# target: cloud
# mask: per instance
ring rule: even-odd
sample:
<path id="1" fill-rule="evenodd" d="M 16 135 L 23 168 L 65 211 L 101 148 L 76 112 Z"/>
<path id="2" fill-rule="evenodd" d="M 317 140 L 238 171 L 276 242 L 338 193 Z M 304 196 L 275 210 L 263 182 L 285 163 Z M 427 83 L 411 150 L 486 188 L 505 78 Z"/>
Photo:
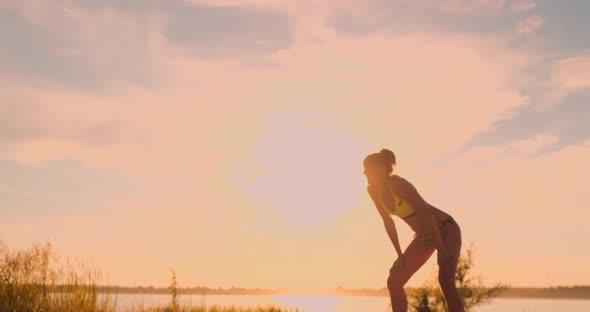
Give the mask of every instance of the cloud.
<path id="1" fill-rule="evenodd" d="M 71 129 L 89 126 L 87 131 L 106 125 L 126 124 L 126 131 L 159 148 L 170 147 L 167 135 L 173 135 L 181 145 L 184 140 L 202 140 L 208 144 L 214 144 L 203 134 L 190 132 L 177 136 L 183 129 L 216 129 L 221 127 L 219 118 L 228 118 L 239 125 L 243 123 L 237 116 L 255 121 L 265 112 L 274 107 L 306 109 L 333 114 L 347 126 L 365 124 L 367 128 L 355 126 L 356 131 L 368 136 L 375 135 L 375 141 L 384 140 L 416 156 L 411 162 L 419 163 L 428 155 L 452 151 L 478 132 L 483 131 L 519 107 L 527 104 L 527 99 L 509 84 L 512 76 L 527 64 L 527 57 L 501 40 L 486 40 L 478 36 L 422 33 L 388 38 L 373 35 L 362 38 L 343 38 L 327 32 L 320 32 L 321 42 L 308 41 L 270 55 L 268 60 L 281 65 L 280 69 L 258 71 L 236 68 L 231 61 L 209 62 L 200 58 L 177 57 L 169 62 L 170 71 L 169 88 L 152 92 L 131 89 L 118 95 L 90 96 L 58 89 L 40 92 L 37 101 L 50 104 L 54 114 L 75 123 L 78 115 L 88 120 L 67 125 Z M 382 131 L 389 125 L 388 116 L 405 116 L 398 118 L 393 117 L 393 125 L 420 142 L 430 142 L 432 130 L 439 131 L 446 140 L 419 145 L 405 140 L 388 137 Z M 91 151 L 81 152 L 79 142 L 71 136 L 50 136 L 32 141 L 42 145 L 52 142 L 80 155 L 93 155 Z M 158 131 L 149 128 L 158 123 L 159 117 L 171 120 L 159 124 Z M 123 161 L 116 167 L 123 169 L 130 161 Z M 46 153 L 39 153 L 36 157 L 40 162 Z M 226 132 L 228 139 L 238 129 Z M 356 108 L 349 111 L 343 107 Z M 418 126 L 418 122 L 429 126 Z"/>
<path id="2" fill-rule="evenodd" d="M 33 196 L 46 197 L 50 198 L 55 196 L 55 193 L 51 192 L 37 191 L 19 190 L 9 186 L 4 185 L 0 185 L 0 194 L 4 194 L 22 196 Z"/>
<path id="3" fill-rule="evenodd" d="M 159 20 L 155 17 L 140 20 L 131 15 L 108 7 L 95 10 L 91 10 L 72 2 L 63 2 L 57 5 L 31 1 L 23 1 L 16 3 L 3 3 L 0 10 L 7 18 L 2 19 L 3 29 L 15 29 L 20 32 L 17 41 L 10 39 L 14 35 L 9 32 L 1 34 L 6 41 L 14 42 L 6 54 L 1 60 L 9 73 L 52 85 L 70 86 L 88 90 L 101 90 L 129 84 L 153 87 L 163 66 L 157 58 L 161 56 L 163 39 L 158 32 Z"/>
<path id="4" fill-rule="evenodd" d="M 53 79 L 78 86 L 92 84 L 92 69 L 73 54 L 67 57 L 59 52 L 63 43 L 57 38 L 51 37 L 39 27 L 14 12 L 0 9 L 0 40 L 4 42 L 0 56 L 0 67 L 6 77 L 9 72 L 12 76 L 21 75 L 29 75 L 46 79 Z"/>
<path id="5" fill-rule="evenodd" d="M 538 152 L 544 153 L 582 143 L 590 137 L 590 131 L 586 130 L 584 124 L 587 123 L 589 111 L 586 104 L 590 98 L 590 76 L 588 76 L 590 61 L 587 52 L 580 54 L 575 53 L 569 56 L 552 58 L 542 57 L 537 60 L 531 61 L 531 65 L 519 79 L 523 95 L 528 96 L 530 105 L 517 109 L 513 115 L 496 121 L 491 128 L 478 134 L 468 143 L 466 147 L 500 144 L 525 139 L 540 133 L 552 132 L 558 135 L 560 140 L 546 147 Z"/>
<path id="6" fill-rule="evenodd" d="M 496 13 L 504 9 L 506 4 L 506 0 L 476 0 L 472 1 L 466 0 L 449 0 L 441 2 L 441 8 L 443 12 L 451 13 L 456 14 L 465 14 L 488 13 Z"/>
<path id="7" fill-rule="evenodd" d="M 511 150 L 515 153 L 525 156 L 529 156 L 533 154 L 543 148 L 553 145 L 559 141 L 559 137 L 557 135 L 548 133 L 542 133 L 535 136 L 535 137 L 517 141 L 508 143 L 507 148 L 509 150 Z"/>
<path id="8" fill-rule="evenodd" d="M 0 78 L 0 136 L 2 140 L 0 144 L 0 150 L 6 150 L 26 141 L 44 139 L 69 140 L 85 145 L 97 147 L 120 144 L 134 144 L 141 142 L 142 138 L 128 126 L 128 122 L 119 118 L 116 110 L 108 109 L 110 105 L 104 102 L 98 97 L 91 101 L 87 100 L 92 97 L 74 90 L 55 89 L 51 88 L 46 89 L 31 85 L 27 85 L 26 81 L 20 82 Z"/>
<path id="9" fill-rule="evenodd" d="M 76 159 L 88 166 L 112 171 L 136 178 L 147 196 L 129 199 L 137 207 L 150 207 L 155 213 L 168 204 L 162 198 L 177 198 L 175 210 L 196 215 L 212 213 L 201 209 L 189 209 L 196 206 L 207 207 L 212 201 L 223 207 L 245 207 L 232 213 L 244 213 L 265 204 L 235 180 L 234 169 L 265 161 L 265 151 L 251 151 L 256 142 L 293 142 L 313 134 L 291 128 L 284 122 L 271 129 L 263 126 L 265 118 L 279 112 L 307 111 L 329 117 L 334 122 L 323 132 L 328 138 L 330 133 L 348 142 L 367 142 L 354 151 L 365 153 L 384 146 L 399 152 L 404 171 L 419 168 L 434 157 L 453 151 L 473 136 L 528 102 L 509 83 L 513 72 L 528 62 L 525 57 L 500 41 L 490 42 L 477 37 L 425 33 L 394 38 L 384 38 L 378 35 L 361 38 L 348 38 L 325 32 L 320 42 L 307 41 L 268 56 L 281 68 L 260 70 L 242 68 L 229 60 L 209 61 L 197 58 L 176 58 L 170 65 L 174 73 L 167 88 L 153 91 L 131 88 L 116 94 L 95 95 L 60 88 L 42 89 L 30 93 L 31 88 L 24 88 L 15 94 L 35 94 L 33 99 L 49 109 L 60 120 L 43 129 L 46 135 L 22 138 L 1 151 L 6 158 L 36 167 L 52 160 Z M 86 130 L 105 124 L 126 125 L 113 131 L 120 139 L 101 145 L 89 144 Z M 313 143 L 301 141 L 290 148 L 319 150 Z M 349 159 L 347 165 L 361 178 L 360 157 L 357 163 Z M 81 133 L 81 137 L 52 135 L 59 132 L 60 124 L 71 133 Z M 281 166 L 270 167 L 269 177 L 281 176 Z M 287 194 L 283 192 L 271 202 L 275 206 Z M 350 143 L 343 144 L 338 150 L 350 150 Z M 227 214 L 226 209 L 215 212 L 220 216 Z M 222 196 L 228 191 L 237 196 Z M 246 207 L 239 202 L 254 203 Z"/>
<path id="10" fill-rule="evenodd" d="M 280 11 L 259 8 L 207 6 L 180 1 L 128 2 L 66 1 L 57 5 L 31 1 L 21 1 L 16 3 L 0 2 L 1 25 L 0 38 L 5 42 L 12 43 L 1 50 L 0 67 L 7 73 L 6 77 L 22 76 L 49 84 L 66 85 L 88 90 L 98 90 L 118 88 L 127 83 L 153 89 L 165 86 L 172 73 L 168 62 L 186 53 L 203 58 L 229 58 L 242 60 L 247 63 L 260 64 L 265 55 L 275 50 L 285 48 L 292 44 L 291 27 L 288 15 Z M 16 41 L 10 28 L 19 32 Z"/>
<path id="11" fill-rule="evenodd" d="M 329 26 L 338 31 L 349 35 L 358 36 L 374 33 L 391 36 L 401 35 L 418 32 L 457 34 L 462 33 L 479 34 L 489 36 L 503 37 L 507 38 L 511 36 L 511 31 L 516 27 L 521 17 L 510 12 L 506 1 L 456 1 L 452 0 L 442 1 L 395 1 L 373 0 L 362 4 L 348 0 L 332 6 L 329 10 L 325 10 Z M 512 43 L 525 46 L 528 42 L 520 38 Z"/>
<path id="12" fill-rule="evenodd" d="M 537 5 L 534 11 L 538 14 L 548 17 L 548 23 L 552 26 L 543 32 L 551 40 L 545 47 L 546 50 L 556 51 L 562 53 L 566 52 L 572 54 L 580 53 L 590 47 L 590 37 L 587 30 L 587 13 L 590 9 L 590 2 L 582 0 L 566 0 L 562 1 L 542 0 L 536 0 Z"/>
<path id="13" fill-rule="evenodd" d="M 195 55 L 201 57 L 214 58 L 255 56 L 267 54 L 280 49 L 288 48 L 293 42 L 291 35 L 291 25 L 288 14 L 271 10 L 254 9 L 247 7 L 214 7 L 194 4 L 186 5 L 180 10 L 173 12 L 165 31 L 168 38 L 174 43 L 186 48 Z"/>
<path id="14" fill-rule="evenodd" d="M 290 0 L 187 0 L 189 2 L 201 5 L 223 7 L 260 7 L 268 9 L 269 8 L 284 8 L 289 5 L 293 4 L 298 1 Z M 304 0 L 299 2 L 305 2 Z"/>
<path id="15" fill-rule="evenodd" d="M 550 103 L 558 103 L 561 99 L 569 94 L 582 90 L 590 88 L 590 51 L 586 54 L 567 58 L 559 60 L 554 64 L 552 76 L 549 83 L 552 89 L 552 94 Z"/>
<path id="16" fill-rule="evenodd" d="M 535 8 L 536 6 L 536 2 L 529 0 L 523 0 L 525 1 L 520 1 L 513 3 L 509 6 L 509 10 L 513 12 L 519 12 L 517 13 L 529 11 Z"/>
<path id="17" fill-rule="evenodd" d="M 529 17 L 528 17 L 522 21 L 517 24 L 516 31 L 519 34 L 523 35 L 527 35 L 531 34 L 535 32 L 541 27 L 542 27 L 545 21 L 545 17 L 538 15 L 533 15 Z"/>
<path id="18" fill-rule="evenodd" d="M 14 222 L 23 222 L 27 221 L 31 223 L 42 222 L 45 218 L 111 214 L 115 212 L 110 204 L 132 189 L 131 180 L 112 172 L 88 167 L 75 160 L 58 160 L 32 166 L 0 157 L 0 168 L 4 174 L 0 181 L 0 203 L 4 208 L 0 210 L 0 214 L 4 220 L 10 220 Z"/>
<path id="19" fill-rule="evenodd" d="M 515 142 L 529 138 L 541 133 L 553 133 L 561 139 L 546 146 L 537 151 L 536 153 L 546 153 L 583 143 L 590 137 L 590 131 L 586 126 L 590 111 L 587 107 L 588 100 L 590 100 L 590 93 L 586 91 L 573 94 L 563 99 L 559 105 L 554 105 L 544 109 L 540 109 L 533 105 L 520 108 L 512 117 L 501 120 L 495 123 L 492 128 L 477 135 L 464 147 L 466 148 L 501 145 L 511 142 Z"/>
<path id="20" fill-rule="evenodd" d="M 477 168 L 483 165 L 487 165 L 496 159 L 505 155 L 517 156 L 525 159 L 534 156 L 538 156 L 537 153 L 544 150 L 545 148 L 553 146 L 561 140 L 558 135 L 551 133 L 540 133 L 533 136 L 515 140 L 501 144 L 473 146 L 456 155 L 454 161 L 459 164 L 464 168 Z"/>

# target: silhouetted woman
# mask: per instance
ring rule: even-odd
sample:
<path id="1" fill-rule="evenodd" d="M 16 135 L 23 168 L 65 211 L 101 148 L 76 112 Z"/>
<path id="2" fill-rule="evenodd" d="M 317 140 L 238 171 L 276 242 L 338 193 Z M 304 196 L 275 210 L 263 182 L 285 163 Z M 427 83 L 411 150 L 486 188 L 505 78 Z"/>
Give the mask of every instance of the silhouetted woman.
<path id="1" fill-rule="evenodd" d="M 398 312 L 407 311 L 408 302 L 404 290 L 404 286 L 413 274 L 425 263 L 436 249 L 439 269 L 438 279 L 450 312 L 463 312 L 464 308 L 455 283 L 455 275 L 461 247 L 461 231 L 458 225 L 450 215 L 431 205 L 423 199 L 412 184 L 398 175 L 393 175 L 393 169 L 396 164 L 396 158 L 393 152 L 383 148 L 379 153 L 374 153 L 367 156 L 363 162 L 365 174 L 368 180 L 367 190 L 384 222 L 386 231 L 393 244 L 398 256 L 390 270 L 387 284 L 390 294 L 393 311 Z M 402 254 L 394 222 L 391 214 L 398 216 L 412 228 L 415 233 L 414 238 Z"/>

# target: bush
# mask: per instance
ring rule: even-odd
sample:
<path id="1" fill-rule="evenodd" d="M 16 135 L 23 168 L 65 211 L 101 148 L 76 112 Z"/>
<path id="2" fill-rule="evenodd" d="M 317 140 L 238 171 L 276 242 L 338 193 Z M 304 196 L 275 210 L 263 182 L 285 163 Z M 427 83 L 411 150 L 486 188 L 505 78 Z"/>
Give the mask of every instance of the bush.
<path id="1" fill-rule="evenodd" d="M 466 311 L 473 311 L 474 307 L 483 304 L 491 302 L 491 300 L 503 291 L 508 290 L 508 285 L 500 283 L 490 286 L 486 286 L 479 275 L 473 274 L 473 244 L 467 248 L 466 254 L 460 256 L 455 277 L 457 287 L 464 304 Z M 438 284 L 434 278 L 428 281 L 422 286 L 410 292 L 409 297 L 409 305 L 410 311 L 423 312 L 448 312 L 443 294 Z"/>

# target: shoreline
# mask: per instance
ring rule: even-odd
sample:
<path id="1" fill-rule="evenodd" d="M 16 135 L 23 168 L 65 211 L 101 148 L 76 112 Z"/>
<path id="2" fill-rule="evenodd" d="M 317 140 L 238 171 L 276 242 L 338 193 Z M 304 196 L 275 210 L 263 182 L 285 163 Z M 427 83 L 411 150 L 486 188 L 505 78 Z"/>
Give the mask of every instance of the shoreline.
<path id="1" fill-rule="evenodd" d="M 343 296 L 374 297 L 388 297 L 387 289 L 349 289 L 339 288 L 333 289 L 312 291 L 308 290 L 282 289 L 272 289 L 218 288 L 191 287 L 189 288 L 177 288 L 177 295 L 257 295 L 261 296 L 286 295 L 320 295 Z M 536 299 L 569 299 L 590 300 L 590 286 L 574 286 L 570 287 L 535 288 L 531 287 L 516 287 L 510 288 L 503 292 L 498 294 L 495 298 Z M 160 287 L 132 287 L 110 286 L 98 286 L 96 290 L 100 293 L 120 294 L 159 295 L 172 295 L 170 288 Z M 408 287 L 405 292 L 411 292 L 417 288 Z"/>

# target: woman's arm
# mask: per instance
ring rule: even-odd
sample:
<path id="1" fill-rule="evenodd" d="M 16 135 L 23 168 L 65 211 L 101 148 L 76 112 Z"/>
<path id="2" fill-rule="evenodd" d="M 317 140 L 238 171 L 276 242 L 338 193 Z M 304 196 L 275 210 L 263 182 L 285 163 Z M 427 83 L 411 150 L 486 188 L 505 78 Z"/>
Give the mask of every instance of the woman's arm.
<path id="1" fill-rule="evenodd" d="M 383 220 L 386 231 L 390 239 L 393 244 L 399 258 L 403 254 L 400 246 L 398 237 L 394 221 L 386 210 L 381 204 L 379 198 L 379 194 L 376 188 L 370 185 L 366 188 L 377 209 L 379 213 Z"/>
<path id="2" fill-rule="evenodd" d="M 436 249 L 440 252 L 446 253 L 446 249 L 443 243 L 432 207 L 425 201 L 410 182 L 400 177 L 395 177 L 396 181 L 391 184 L 392 189 L 395 185 L 399 193 L 403 194 L 403 199 L 407 201 L 416 211 L 417 217 L 425 221 L 426 230 L 433 238 Z"/>

